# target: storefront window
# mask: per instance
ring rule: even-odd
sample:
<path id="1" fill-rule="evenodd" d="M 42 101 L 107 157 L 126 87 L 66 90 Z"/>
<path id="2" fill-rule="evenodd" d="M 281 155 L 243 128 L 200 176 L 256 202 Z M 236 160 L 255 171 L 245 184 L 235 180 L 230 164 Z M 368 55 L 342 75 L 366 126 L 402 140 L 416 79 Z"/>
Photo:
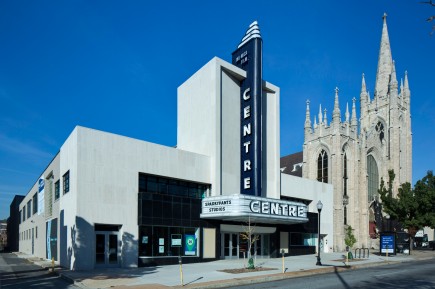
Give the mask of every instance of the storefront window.
<path id="1" fill-rule="evenodd" d="M 139 257 L 167 257 L 190 256 L 199 256 L 199 248 L 198 244 L 199 238 L 199 228 L 166 227 L 158 226 L 140 226 L 139 251 Z"/>
<path id="2" fill-rule="evenodd" d="M 290 246 L 315 246 L 316 242 L 316 234 L 306 233 L 290 233 Z"/>
<path id="3" fill-rule="evenodd" d="M 164 195 L 168 195 L 186 197 L 192 198 L 199 199 L 203 198 L 207 193 L 210 187 L 209 185 L 202 184 L 173 179 L 140 173 L 139 176 L 139 193 L 156 193 Z"/>

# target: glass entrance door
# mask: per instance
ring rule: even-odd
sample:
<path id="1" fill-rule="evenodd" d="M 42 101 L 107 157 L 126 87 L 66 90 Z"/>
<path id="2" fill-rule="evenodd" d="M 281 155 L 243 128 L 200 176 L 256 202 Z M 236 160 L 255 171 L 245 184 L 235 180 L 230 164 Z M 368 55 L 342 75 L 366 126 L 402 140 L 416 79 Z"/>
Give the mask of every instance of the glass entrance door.
<path id="1" fill-rule="evenodd" d="M 235 258 L 248 258 L 249 241 L 244 239 L 239 233 L 221 233 L 221 243 L 222 245 L 221 250 L 221 254 L 222 258 L 228 259 Z M 255 242 L 251 246 L 251 253 L 253 257 L 256 256 L 256 257 L 267 258 L 270 256 L 270 249 L 269 251 L 270 243 L 270 235 L 266 234 L 260 234 Z"/>
<path id="2" fill-rule="evenodd" d="M 97 266 L 118 266 L 118 254 L 119 250 L 118 239 L 118 232 L 96 232 L 96 237 L 95 260 Z"/>
<path id="3" fill-rule="evenodd" d="M 223 245 L 221 254 L 225 259 L 238 258 L 239 244 L 239 238 L 238 234 L 234 233 L 223 233 L 222 236 L 222 243 Z"/>

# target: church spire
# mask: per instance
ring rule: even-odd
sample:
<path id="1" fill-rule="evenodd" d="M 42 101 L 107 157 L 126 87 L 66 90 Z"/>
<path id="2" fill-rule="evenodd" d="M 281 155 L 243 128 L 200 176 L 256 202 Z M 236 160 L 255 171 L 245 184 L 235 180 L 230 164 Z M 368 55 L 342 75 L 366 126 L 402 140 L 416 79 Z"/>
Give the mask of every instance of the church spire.
<path id="1" fill-rule="evenodd" d="M 386 20 L 387 16 L 384 12 L 383 19 L 383 26 L 381 40 L 378 62 L 375 90 L 375 97 L 382 97 L 387 95 L 389 82 L 390 78 L 390 75 L 392 71 L 392 56 Z"/>
<path id="2" fill-rule="evenodd" d="M 346 122 L 349 122 L 350 116 L 349 112 L 348 103 L 346 103 L 346 106 L 345 119 Z"/>

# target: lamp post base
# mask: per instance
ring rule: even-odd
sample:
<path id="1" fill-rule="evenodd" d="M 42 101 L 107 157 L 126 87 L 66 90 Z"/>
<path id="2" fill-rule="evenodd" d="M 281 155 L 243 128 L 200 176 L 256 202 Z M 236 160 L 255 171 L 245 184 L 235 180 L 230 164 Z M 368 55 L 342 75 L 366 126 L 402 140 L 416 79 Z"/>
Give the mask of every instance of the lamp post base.
<path id="1" fill-rule="evenodd" d="M 318 266 L 322 266 L 321 260 L 320 256 L 317 256 L 317 260 L 316 265 Z"/>

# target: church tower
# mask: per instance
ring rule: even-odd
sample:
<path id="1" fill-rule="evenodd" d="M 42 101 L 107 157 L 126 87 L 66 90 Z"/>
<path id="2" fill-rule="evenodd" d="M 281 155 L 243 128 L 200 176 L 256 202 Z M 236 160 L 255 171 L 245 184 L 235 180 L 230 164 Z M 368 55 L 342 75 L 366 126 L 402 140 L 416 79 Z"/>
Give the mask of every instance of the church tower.
<path id="1" fill-rule="evenodd" d="M 393 169 L 396 175 L 394 186 L 396 193 L 398 188 L 403 182 L 412 182 L 412 141 L 410 107 L 410 92 L 408 78 L 406 71 L 399 85 L 396 74 L 395 63 L 392 57 L 386 18 L 384 13 L 381 41 L 373 100 L 370 97 L 363 73 L 360 96 L 360 112 L 359 125 L 356 113 L 356 98 L 351 99 L 351 113 L 347 102 L 343 121 L 339 101 L 339 89 L 335 88 L 334 105 L 332 120 L 328 124 L 326 108 L 323 112 L 320 104 L 319 109 L 319 114 L 315 116 L 311 127 L 309 100 L 307 101 L 306 116 L 304 127 L 303 164 L 303 177 L 333 184 L 334 188 L 334 237 L 335 251 L 341 251 L 345 249 L 344 240 L 346 227 L 350 225 L 355 230 L 354 234 L 358 240 L 357 247 L 373 247 L 378 242 L 373 240 L 376 236 L 375 221 L 371 206 L 378 198 L 378 193 L 381 177 L 388 181 L 388 170 Z"/>

